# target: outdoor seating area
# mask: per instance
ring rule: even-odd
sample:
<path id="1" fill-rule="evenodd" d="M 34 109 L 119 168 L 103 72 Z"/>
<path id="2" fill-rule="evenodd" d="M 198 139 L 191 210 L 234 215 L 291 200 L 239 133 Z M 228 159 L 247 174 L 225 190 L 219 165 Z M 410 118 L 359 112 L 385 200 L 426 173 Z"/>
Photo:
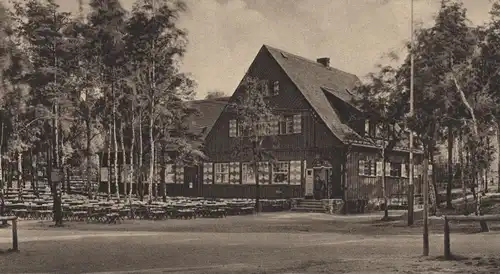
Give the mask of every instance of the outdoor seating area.
<path id="1" fill-rule="evenodd" d="M 136 197 L 128 198 L 123 196 L 119 199 L 115 196 L 108 200 L 108 194 L 100 193 L 95 199 L 89 200 L 87 196 L 62 194 L 62 212 L 64 221 L 74 221 L 94 223 L 104 223 L 113 224 L 121 222 L 126 219 L 151 220 L 184 219 L 207 218 L 223 218 L 229 215 L 249 215 L 254 213 L 255 199 L 214 199 L 179 197 L 167 197 L 165 203 L 160 197 L 151 202 L 141 201 Z M 53 220 L 53 202 L 50 192 L 44 191 L 34 195 L 31 189 L 10 189 L 6 192 L 5 209 L 6 216 L 13 215 L 22 220 Z M 288 210 L 290 206 L 289 201 L 283 199 L 279 200 L 261 200 L 261 207 L 263 211 L 277 211 Z"/>

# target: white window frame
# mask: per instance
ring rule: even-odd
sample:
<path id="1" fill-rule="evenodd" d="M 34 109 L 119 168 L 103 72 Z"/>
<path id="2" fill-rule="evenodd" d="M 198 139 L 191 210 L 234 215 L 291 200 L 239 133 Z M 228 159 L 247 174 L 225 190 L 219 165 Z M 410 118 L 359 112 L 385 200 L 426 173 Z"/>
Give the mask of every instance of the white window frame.
<path id="1" fill-rule="evenodd" d="M 242 172 L 241 181 L 242 179 L 242 184 L 256 184 L 256 181 L 254 171 L 251 163 L 247 162 L 243 162 L 245 163 L 242 163 L 242 167 L 241 172 Z"/>
<path id="2" fill-rule="evenodd" d="M 287 161 L 279 161 L 272 164 L 271 180 L 271 184 L 289 184 L 290 178 L 290 163 Z M 284 175 L 284 181 L 276 182 L 275 180 L 275 176 L 277 175 Z"/>
<path id="3" fill-rule="evenodd" d="M 279 134 L 282 135 L 286 135 L 293 134 L 294 132 L 294 119 L 293 115 L 281 115 L 279 119 Z"/>
<path id="4" fill-rule="evenodd" d="M 214 184 L 228 184 L 230 183 L 229 176 L 229 163 L 215 163 L 214 166 Z M 218 175 L 222 175 L 219 179 L 219 176 Z"/>
<path id="5" fill-rule="evenodd" d="M 403 171 L 401 167 L 401 163 L 397 163 L 389 162 L 386 164 L 389 164 L 389 174 L 386 174 L 390 177 L 396 177 L 398 178 L 403 177 L 402 174 Z M 394 175 L 392 174 L 394 170 L 398 170 L 399 169 L 399 174 Z M 393 165 L 397 167 L 399 167 L 393 169 Z"/>
<path id="6" fill-rule="evenodd" d="M 358 175 L 362 176 L 373 177 L 377 176 L 377 165 L 376 161 L 372 160 L 359 160 L 358 163 Z M 368 174 L 367 172 L 368 170 Z"/>
<path id="7" fill-rule="evenodd" d="M 271 127 L 271 121 L 263 120 L 263 119 L 257 122 L 257 135 L 260 136 L 270 136 L 272 132 Z"/>

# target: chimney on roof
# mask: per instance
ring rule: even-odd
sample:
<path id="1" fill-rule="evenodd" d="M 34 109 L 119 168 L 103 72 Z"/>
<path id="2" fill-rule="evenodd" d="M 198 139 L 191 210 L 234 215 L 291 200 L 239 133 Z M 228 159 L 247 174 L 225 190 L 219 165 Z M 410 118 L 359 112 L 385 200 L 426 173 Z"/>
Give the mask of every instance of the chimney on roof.
<path id="1" fill-rule="evenodd" d="M 322 57 L 324 58 L 319 58 L 315 61 L 318 61 L 316 62 L 322 64 L 323 66 L 328 67 L 330 66 L 330 58 L 326 57 Z"/>

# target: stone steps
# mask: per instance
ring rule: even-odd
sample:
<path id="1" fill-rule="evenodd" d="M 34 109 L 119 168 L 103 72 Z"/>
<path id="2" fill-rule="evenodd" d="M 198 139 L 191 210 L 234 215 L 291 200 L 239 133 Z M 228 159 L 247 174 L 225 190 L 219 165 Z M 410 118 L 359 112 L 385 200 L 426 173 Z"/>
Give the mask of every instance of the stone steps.
<path id="1" fill-rule="evenodd" d="M 325 213 L 326 211 L 321 201 L 313 200 L 301 200 L 297 205 L 291 208 L 293 209 L 290 210 L 297 212 L 306 212 L 321 213 Z"/>
<path id="2" fill-rule="evenodd" d="M 291 211 L 298 212 L 316 213 L 326 213 L 326 210 L 323 208 L 312 208 L 302 207 L 298 206 L 291 209 Z"/>

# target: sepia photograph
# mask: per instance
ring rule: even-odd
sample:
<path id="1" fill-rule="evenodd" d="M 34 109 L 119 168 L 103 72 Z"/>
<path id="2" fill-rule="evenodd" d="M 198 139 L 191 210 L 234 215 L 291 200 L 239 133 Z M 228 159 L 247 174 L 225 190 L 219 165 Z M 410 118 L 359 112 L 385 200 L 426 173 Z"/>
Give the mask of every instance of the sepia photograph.
<path id="1" fill-rule="evenodd" d="M 389 273 L 426 274 L 454 273 L 473 274 L 500 273 L 500 0 L 0 0 L 0 273 L 110 274 L 155 273 L 218 274 Z"/>

